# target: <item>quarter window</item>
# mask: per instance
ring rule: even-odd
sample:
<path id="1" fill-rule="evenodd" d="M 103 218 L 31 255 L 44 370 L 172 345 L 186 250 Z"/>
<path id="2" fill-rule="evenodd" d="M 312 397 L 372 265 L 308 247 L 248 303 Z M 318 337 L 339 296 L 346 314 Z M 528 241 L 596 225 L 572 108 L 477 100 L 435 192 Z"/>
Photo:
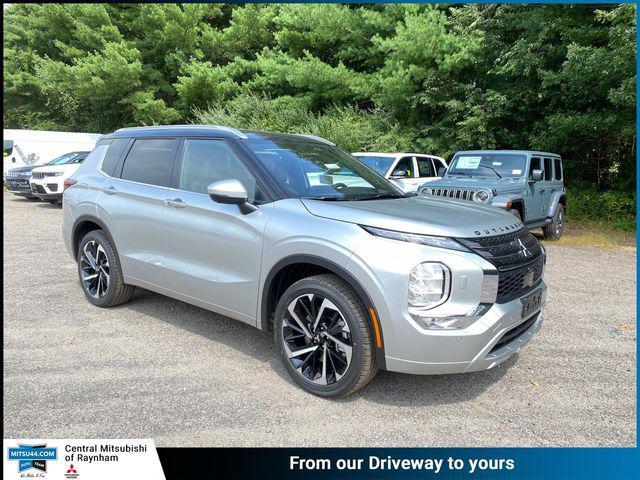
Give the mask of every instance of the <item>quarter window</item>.
<path id="1" fill-rule="evenodd" d="M 170 186 L 173 163 L 173 154 L 175 143 L 175 139 L 137 139 L 134 143 L 129 152 L 123 166 L 121 176 L 122 179 L 141 183 L 166 187 Z"/>
<path id="2" fill-rule="evenodd" d="M 120 138 L 112 141 L 110 144 L 105 157 L 103 161 L 101 166 L 101 170 L 107 175 L 112 176 L 117 164 L 117 163 L 129 142 L 129 138 Z"/>
<path id="3" fill-rule="evenodd" d="M 264 200 L 266 198 L 261 192 L 256 195 L 256 180 L 243 163 L 226 142 L 222 140 L 196 139 L 186 139 L 184 146 L 184 152 L 179 173 L 178 184 L 179 189 L 193 192 L 206 194 L 208 185 L 219 180 L 237 179 L 242 183 L 249 194 L 248 198 L 249 202 Z"/>
<path id="4" fill-rule="evenodd" d="M 554 164 L 555 180 L 562 180 L 563 176 L 562 175 L 562 169 L 561 160 L 559 159 L 554 159 Z"/>
<path id="5" fill-rule="evenodd" d="M 553 176 L 552 167 L 552 159 L 550 158 L 544 158 L 544 179 L 548 181 L 548 180 L 552 180 Z"/>
<path id="6" fill-rule="evenodd" d="M 417 156 L 418 172 L 419 177 L 433 177 L 435 176 L 431 159 L 418 157 Z"/>

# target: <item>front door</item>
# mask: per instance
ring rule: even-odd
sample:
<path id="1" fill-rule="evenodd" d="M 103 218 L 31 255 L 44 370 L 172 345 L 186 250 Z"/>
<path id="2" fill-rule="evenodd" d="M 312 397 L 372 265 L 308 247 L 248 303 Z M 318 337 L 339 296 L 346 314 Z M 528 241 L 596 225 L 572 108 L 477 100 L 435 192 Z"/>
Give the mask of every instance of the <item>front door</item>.
<path id="1" fill-rule="evenodd" d="M 546 187 L 544 180 L 544 170 L 543 172 L 543 180 L 533 182 L 533 170 L 543 170 L 543 160 L 539 157 L 532 157 L 530 163 L 528 178 L 529 178 L 529 193 L 525 208 L 525 222 L 530 222 L 540 220 L 544 215 L 544 198 Z"/>
<path id="2" fill-rule="evenodd" d="M 237 205 L 218 204 L 207 195 L 207 186 L 213 182 L 228 179 L 237 179 L 241 181 L 249 193 L 249 201 L 259 201 L 266 199 L 255 178 L 229 143 L 222 139 L 184 139 L 178 158 L 171 189 L 167 193 L 162 220 L 166 268 L 164 283 L 172 290 L 205 303 L 221 313 L 254 324 L 256 316 L 263 233 L 272 205 L 268 203 L 251 213 L 243 214 Z"/>
<path id="3" fill-rule="evenodd" d="M 415 191 L 417 188 L 419 183 L 419 179 L 417 176 L 415 160 L 413 156 L 406 156 L 399 159 L 392 168 L 390 172 L 390 180 L 405 192 Z"/>

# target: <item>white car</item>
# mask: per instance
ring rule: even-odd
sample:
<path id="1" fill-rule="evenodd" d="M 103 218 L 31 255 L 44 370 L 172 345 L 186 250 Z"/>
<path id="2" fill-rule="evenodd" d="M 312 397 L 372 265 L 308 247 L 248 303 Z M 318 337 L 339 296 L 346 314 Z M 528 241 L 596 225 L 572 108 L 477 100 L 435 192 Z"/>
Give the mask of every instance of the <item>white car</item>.
<path id="1" fill-rule="evenodd" d="M 77 170 L 86 157 L 88 156 L 89 152 L 71 152 L 64 156 L 64 160 L 59 163 L 55 162 L 44 166 L 34 168 L 31 172 L 31 176 L 29 182 L 32 193 L 37 197 L 51 203 L 59 203 L 62 199 L 65 180 L 69 179 Z"/>
<path id="2" fill-rule="evenodd" d="M 412 192 L 417 191 L 418 187 L 427 182 L 436 180 L 441 178 L 444 170 L 448 167 L 446 162 L 443 158 L 432 155 L 415 153 L 392 153 L 370 152 L 358 152 L 351 154 L 386 178 L 406 192 Z"/>

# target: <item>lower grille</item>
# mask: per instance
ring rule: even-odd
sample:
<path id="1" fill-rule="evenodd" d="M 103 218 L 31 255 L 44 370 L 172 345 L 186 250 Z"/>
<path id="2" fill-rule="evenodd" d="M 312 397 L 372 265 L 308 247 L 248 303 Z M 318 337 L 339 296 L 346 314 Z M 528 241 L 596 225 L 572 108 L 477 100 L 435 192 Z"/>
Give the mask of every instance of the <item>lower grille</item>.
<path id="1" fill-rule="evenodd" d="M 492 349 L 489 353 L 490 354 L 498 350 L 503 347 L 507 344 L 517 339 L 523 334 L 535 323 L 539 316 L 541 312 L 538 312 L 528 319 L 505 333 Z"/>
<path id="2" fill-rule="evenodd" d="M 44 188 L 40 185 L 36 184 L 31 184 L 32 191 L 35 193 L 46 194 L 46 192 Z"/>
<path id="3" fill-rule="evenodd" d="M 58 190 L 58 185 L 56 184 L 47 184 L 47 186 L 51 192 L 57 192 Z"/>

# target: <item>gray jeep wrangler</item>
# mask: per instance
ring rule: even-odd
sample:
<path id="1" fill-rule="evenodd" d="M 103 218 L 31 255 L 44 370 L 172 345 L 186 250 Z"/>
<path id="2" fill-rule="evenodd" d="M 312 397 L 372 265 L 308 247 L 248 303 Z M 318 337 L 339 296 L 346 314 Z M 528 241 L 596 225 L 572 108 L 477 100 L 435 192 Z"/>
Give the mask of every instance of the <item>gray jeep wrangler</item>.
<path id="1" fill-rule="evenodd" d="M 443 179 L 423 184 L 418 190 L 418 194 L 465 200 L 501 208 L 510 212 L 519 218 L 529 229 L 542 228 L 545 239 L 557 240 L 561 237 L 566 209 L 566 190 L 563 183 L 562 159 L 559 155 L 546 152 L 507 150 L 483 150 L 481 151 L 460 151 L 455 154 L 447 170 L 438 174 Z"/>

